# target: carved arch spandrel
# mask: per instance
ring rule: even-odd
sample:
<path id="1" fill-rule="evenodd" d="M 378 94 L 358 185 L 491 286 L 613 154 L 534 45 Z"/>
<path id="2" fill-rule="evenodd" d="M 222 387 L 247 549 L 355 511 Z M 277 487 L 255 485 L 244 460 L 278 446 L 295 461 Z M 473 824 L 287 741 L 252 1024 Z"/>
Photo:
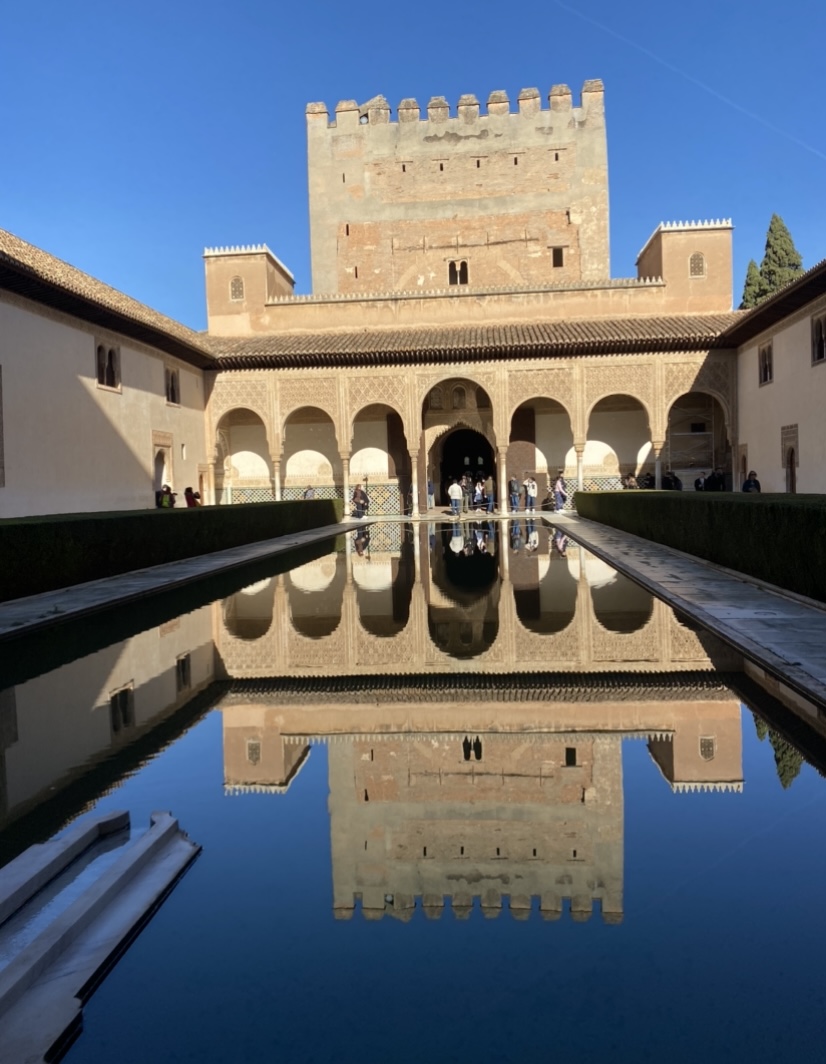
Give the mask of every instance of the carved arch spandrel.
<path id="1" fill-rule="evenodd" d="M 319 378 L 311 377 L 305 377 L 297 379 L 279 379 L 277 386 L 277 405 L 280 439 L 284 437 L 286 422 L 291 414 L 305 406 L 319 409 L 329 416 L 333 423 L 337 440 L 343 440 L 340 406 L 336 379 L 332 377 Z"/>
<path id="2" fill-rule="evenodd" d="M 209 408 L 213 439 L 221 419 L 228 413 L 235 409 L 248 409 L 260 417 L 264 425 L 268 440 L 273 440 L 273 428 L 268 385 L 266 380 L 229 379 L 219 380 L 215 384 L 210 397 Z"/>
<path id="3" fill-rule="evenodd" d="M 418 430 L 411 425 L 406 378 L 398 374 L 393 376 L 361 377 L 347 379 L 347 409 L 346 414 L 350 440 L 352 437 L 354 424 L 360 412 L 370 405 L 379 404 L 390 407 L 400 416 L 409 449 L 414 448 L 418 437 Z"/>
<path id="4" fill-rule="evenodd" d="M 673 404 L 683 395 L 693 392 L 705 393 L 718 401 L 723 411 L 726 426 L 730 437 L 733 428 L 732 417 L 734 386 L 734 364 L 727 359 L 706 359 L 703 363 L 691 363 L 669 364 L 665 366 L 663 394 L 663 406 L 666 423 Z"/>
<path id="5" fill-rule="evenodd" d="M 507 417 L 509 426 L 514 413 L 519 406 L 533 399 L 547 398 L 557 402 L 563 407 L 573 426 L 574 407 L 573 371 L 567 367 L 563 368 L 542 370 L 512 370 L 508 373 L 507 386 Z"/>
<path id="6" fill-rule="evenodd" d="M 647 415 L 649 426 L 653 430 L 656 423 L 655 410 L 655 369 L 653 364 L 616 363 L 608 366 L 586 366 L 584 372 L 584 420 L 586 429 L 594 408 L 602 399 L 623 395 L 637 400 Z"/>
<path id="7" fill-rule="evenodd" d="M 495 413 L 498 396 L 496 370 L 477 370 L 473 368 L 458 366 L 450 366 L 441 371 L 416 375 L 417 408 L 420 412 L 424 402 L 432 388 L 438 385 L 454 381 L 458 384 L 462 382 L 468 382 L 483 388 L 491 400 L 492 408 Z"/>

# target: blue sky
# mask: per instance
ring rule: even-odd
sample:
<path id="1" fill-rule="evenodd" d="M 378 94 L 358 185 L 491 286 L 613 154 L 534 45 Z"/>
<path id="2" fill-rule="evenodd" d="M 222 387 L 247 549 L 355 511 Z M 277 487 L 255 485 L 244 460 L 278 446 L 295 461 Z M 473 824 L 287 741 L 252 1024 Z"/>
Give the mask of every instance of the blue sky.
<path id="1" fill-rule="evenodd" d="M 297 292 L 310 290 L 304 106 L 309 102 L 386 95 L 393 109 L 403 97 L 445 95 L 453 106 L 462 93 L 474 92 L 483 102 L 491 90 L 505 88 L 514 101 L 521 87 L 538 87 L 544 98 L 554 83 L 567 82 L 577 95 L 585 78 L 601 77 L 606 85 L 613 276 L 633 276 L 636 254 L 660 220 L 732 217 L 735 224 L 735 299 L 738 303 L 748 258 L 761 258 L 771 212 L 783 216 L 808 267 L 826 256 L 826 110 L 822 104 L 826 4 L 695 0 L 691 5 L 662 4 L 661 0 L 565 0 L 508 6 L 498 3 L 416 5 L 288 4 L 258 0 L 165 1 L 44 0 L 37 5 L 7 4 L 0 20 L 0 112 L 3 149 L 0 165 L 0 225 L 196 329 L 205 327 L 201 256 L 204 246 L 266 242 L 297 276 Z"/>

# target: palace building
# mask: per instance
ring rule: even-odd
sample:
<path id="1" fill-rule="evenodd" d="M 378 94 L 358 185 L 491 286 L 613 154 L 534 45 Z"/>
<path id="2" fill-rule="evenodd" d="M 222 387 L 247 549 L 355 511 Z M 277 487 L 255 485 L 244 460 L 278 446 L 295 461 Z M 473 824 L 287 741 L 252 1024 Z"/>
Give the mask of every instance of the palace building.
<path id="1" fill-rule="evenodd" d="M 312 484 L 317 496 L 350 496 L 356 483 L 367 483 L 373 513 L 422 512 L 430 479 L 440 505 L 452 477 L 481 470 L 497 481 L 499 510 L 506 508 L 506 480 L 535 475 L 542 497 L 559 468 L 580 488 L 619 487 L 623 476 L 676 471 L 685 482 L 715 467 L 724 469 L 736 490 L 750 467 L 758 470 L 764 490 L 826 491 L 820 418 L 825 382 L 826 267 L 822 264 L 751 312 L 732 311 L 732 223 L 727 220 L 659 223 L 641 249 L 633 276 L 611 277 L 607 153 L 603 83 L 586 80 L 578 99 L 563 85 L 553 86 L 545 102 L 536 89 L 523 90 L 513 106 L 504 92 L 491 92 L 484 111 L 475 96 L 463 95 L 454 110 L 444 98 L 402 101 L 394 114 L 384 98 L 307 106 L 312 295 L 295 295 L 293 274 L 266 245 L 205 250 L 207 333 L 195 332 L 0 230 L 0 516 L 151 506 L 160 484 L 199 489 L 205 501 L 221 503 L 297 498 Z"/>

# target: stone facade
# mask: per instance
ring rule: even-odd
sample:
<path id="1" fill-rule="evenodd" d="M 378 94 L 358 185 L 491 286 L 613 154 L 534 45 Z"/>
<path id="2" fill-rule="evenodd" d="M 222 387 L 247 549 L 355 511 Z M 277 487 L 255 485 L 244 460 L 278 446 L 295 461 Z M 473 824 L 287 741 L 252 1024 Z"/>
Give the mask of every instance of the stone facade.
<path id="1" fill-rule="evenodd" d="M 381 95 L 361 106 L 354 101 L 340 101 L 331 122 L 325 104 L 310 104 L 307 109 L 313 287 L 315 292 L 363 294 L 396 290 L 437 289 L 453 285 L 526 285 L 559 281 L 603 279 L 609 277 L 607 153 L 602 82 L 589 80 L 583 87 L 580 106 L 575 107 L 568 86 L 555 85 L 543 110 L 538 89 L 523 89 L 513 114 L 505 92 L 492 92 L 484 115 L 474 95 L 461 96 L 453 118 L 444 97 L 432 97 L 423 117 L 415 100 L 403 99 L 394 122 L 387 101 Z"/>

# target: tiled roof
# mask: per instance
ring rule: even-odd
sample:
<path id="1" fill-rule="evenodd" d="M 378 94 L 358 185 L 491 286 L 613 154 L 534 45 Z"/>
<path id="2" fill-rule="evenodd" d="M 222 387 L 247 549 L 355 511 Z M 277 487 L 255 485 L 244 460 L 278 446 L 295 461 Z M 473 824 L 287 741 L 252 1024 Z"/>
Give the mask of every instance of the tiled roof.
<path id="1" fill-rule="evenodd" d="M 723 338 L 729 346 L 738 347 L 748 342 L 761 333 L 776 326 L 808 304 L 826 293 L 826 260 L 822 260 L 799 277 L 765 299 L 756 307 L 749 311 L 741 312 L 740 318 L 730 325 Z"/>
<path id="2" fill-rule="evenodd" d="M 213 362 L 205 336 L 194 331 L 8 232 L 0 228 L 0 287 L 73 316 L 155 347 L 202 368 L 210 367 Z"/>
<path id="3" fill-rule="evenodd" d="M 453 359 L 472 360 L 575 355 L 694 350 L 725 347 L 719 336 L 743 315 L 739 312 L 643 318 L 603 319 L 516 324 L 468 326 L 422 326 L 393 329 L 366 329 L 358 331 L 287 332 L 244 338 L 210 338 L 211 351 L 220 358 L 222 368 L 285 368 L 374 364 L 410 364 L 445 361 Z"/>

